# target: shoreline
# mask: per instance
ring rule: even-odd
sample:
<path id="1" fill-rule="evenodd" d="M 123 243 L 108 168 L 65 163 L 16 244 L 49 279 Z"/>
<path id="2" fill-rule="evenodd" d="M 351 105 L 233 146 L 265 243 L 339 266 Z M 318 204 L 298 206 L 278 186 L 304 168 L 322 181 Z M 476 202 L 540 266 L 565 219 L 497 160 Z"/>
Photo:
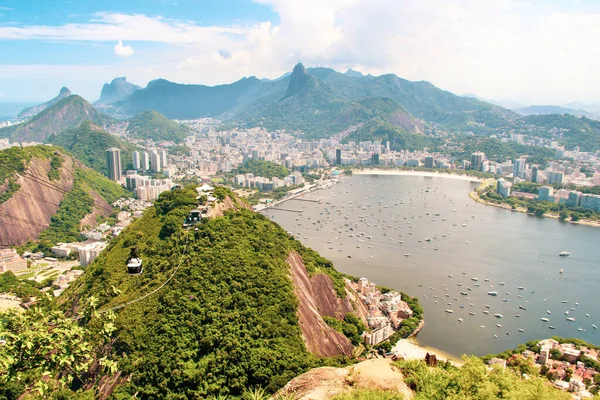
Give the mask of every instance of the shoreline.
<path id="1" fill-rule="evenodd" d="M 482 180 L 473 176 L 467 175 L 462 175 L 440 172 L 419 171 L 411 170 L 398 170 L 390 169 L 392 170 L 372 169 L 363 169 L 361 170 L 352 170 L 352 175 L 379 175 L 402 176 L 410 176 L 433 177 L 437 177 L 454 179 L 466 181 L 477 182 L 482 182 Z"/>
<path id="2" fill-rule="evenodd" d="M 439 349 L 421 344 L 416 337 L 410 337 L 406 339 L 401 339 L 393 346 L 391 351 L 396 355 L 402 357 L 407 360 L 424 360 L 427 353 L 436 355 L 439 363 L 448 360 L 458 366 L 463 365 L 462 359 L 448 353 Z"/>
<path id="3" fill-rule="evenodd" d="M 530 215 L 527 211 L 527 209 L 522 208 L 518 208 L 514 209 L 508 205 L 503 203 L 499 204 L 486 201 L 480 198 L 478 191 L 484 188 L 490 184 L 487 182 L 483 182 L 481 186 L 473 191 L 469 193 L 469 197 L 474 201 L 478 203 L 483 205 L 490 206 L 503 209 L 509 211 L 514 212 L 518 212 L 526 215 Z M 547 218 L 556 220 L 560 222 L 573 224 L 574 225 L 579 225 L 600 228 L 600 221 L 596 221 L 583 219 L 577 221 L 565 220 L 560 221 L 559 215 L 555 214 L 544 214 L 541 218 Z"/>

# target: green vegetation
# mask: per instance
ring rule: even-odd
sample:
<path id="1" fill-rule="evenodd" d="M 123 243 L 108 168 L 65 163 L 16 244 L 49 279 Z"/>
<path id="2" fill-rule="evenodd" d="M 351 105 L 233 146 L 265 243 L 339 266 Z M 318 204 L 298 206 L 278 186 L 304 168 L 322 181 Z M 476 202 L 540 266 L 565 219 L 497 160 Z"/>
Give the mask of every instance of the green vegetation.
<path id="1" fill-rule="evenodd" d="M 593 120 L 585 117 L 578 117 L 566 114 L 552 114 L 548 115 L 531 115 L 523 118 L 520 123 L 526 126 L 531 133 L 537 136 L 556 140 L 567 147 L 570 151 L 575 147 L 580 147 L 580 151 L 595 151 L 600 149 L 600 121 Z"/>
<path id="2" fill-rule="evenodd" d="M 95 397 L 99 388 L 99 377 L 117 372 L 117 365 L 110 354 L 110 345 L 115 328 L 112 320 L 114 315 L 109 313 L 99 316 L 94 307 L 95 299 L 91 298 L 84 311 L 83 320 L 93 320 L 99 326 L 98 333 L 93 333 L 84 326 L 80 326 L 74 319 L 66 318 L 62 312 L 55 310 L 50 312 L 47 298 L 41 297 L 37 306 L 24 312 L 11 311 L 1 314 L 0 323 L 0 337 L 6 341 L 0 347 L 0 399 L 16 399 L 26 392 L 32 398 L 51 398 L 55 399 L 68 398 L 90 399 Z"/>
<path id="3" fill-rule="evenodd" d="M 495 138 L 487 137 L 459 136 L 455 139 L 463 145 L 463 151 L 456 156 L 460 159 L 465 159 L 469 160 L 472 153 L 477 151 L 481 151 L 485 153 L 487 158 L 494 161 L 501 162 L 508 160 L 512 160 L 523 156 L 527 157 L 528 163 L 545 165 L 550 160 L 554 158 L 555 152 L 549 148 L 534 146 L 527 146 L 519 144 L 515 142 L 503 142 Z"/>
<path id="4" fill-rule="evenodd" d="M 255 176 L 259 176 L 264 177 L 270 179 L 274 177 L 283 178 L 289 175 L 289 170 L 283 166 L 269 161 L 249 160 L 248 162 L 238 167 L 234 172 L 230 173 L 230 175 L 245 174 L 251 173 Z"/>
<path id="5" fill-rule="evenodd" d="M 415 393 L 414 400 L 440 400 L 453 399 L 468 400 L 502 398 L 508 399 L 531 400 L 541 399 L 548 400 L 570 399 L 571 395 L 556 389 L 547 384 L 545 380 L 535 374 L 530 375 L 529 379 L 523 378 L 517 368 L 503 368 L 495 367 L 490 371 L 481 359 L 473 357 L 463 357 L 464 365 L 459 368 L 444 364 L 435 368 L 430 368 L 422 361 L 402 361 L 397 363 L 405 377 L 405 381 Z"/>
<path id="6" fill-rule="evenodd" d="M 345 335 L 351 341 L 354 346 L 358 346 L 362 341 L 361 335 L 366 329 L 365 325 L 362 322 L 357 316 L 349 312 L 342 321 L 335 318 L 326 316 L 322 317 L 326 323 L 337 331 Z"/>
<path id="7" fill-rule="evenodd" d="M 6 190 L 0 196 L 0 204 L 3 203 L 11 198 L 14 193 L 15 193 L 19 190 L 21 186 L 17 183 L 13 177 L 12 177 L 8 179 Z"/>
<path id="8" fill-rule="evenodd" d="M 425 147 L 434 147 L 438 140 L 431 136 L 418 133 L 414 133 L 377 117 L 373 120 L 363 125 L 356 131 L 344 138 L 343 142 L 346 143 L 350 141 L 358 142 L 363 141 L 390 141 L 390 149 L 397 151 L 406 150 L 411 151 L 423 149 Z"/>
<path id="9" fill-rule="evenodd" d="M 402 321 L 399 329 L 387 340 L 375 346 L 376 349 L 383 353 L 389 352 L 396 343 L 401 339 L 407 338 L 414 334 L 419 327 L 423 320 L 423 310 L 420 305 L 417 297 L 412 297 L 402 292 L 398 292 L 401 294 L 402 300 L 406 302 L 413 311 L 413 316 Z M 383 293 L 393 290 L 385 287 L 380 287 L 381 292 Z"/>
<path id="10" fill-rule="evenodd" d="M 120 360 L 120 367 L 125 375 L 131 374 L 131 381 L 119 388 L 115 396 L 137 393 L 142 397 L 170 397 L 205 398 L 212 394 L 241 396 L 246 388 L 261 386 L 271 393 L 294 377 L 310 368 L 339 361 L 317 358 L 306 351 L 296 317 L 297 302 L 289 276 L 289 267 L 286 260 L 290 250 L 297 250 L 312 273 L 327 272 L 334 276 L 339 275 L 331 264 L 289 236 L 284 230 L 261 215 L 246 210 L 226 212 L 223 217 L 207 220 L 197 226 L 198 231 L 182 229 L 181 223 L 195 202 L 196 193 L 193 187 L 162 193 L 158 202 L 110 244 L 108 250 L 100 255 L 81 278 L 63 294 L 66 308 L 79 296 L 98 295 L 100 310 L 129 301 L 148 293 L 172 277 L 169 283 L 157 293 L 125 308 L 116 314 L 117 333 L 114 352 L 128 355 Z M 144 273 L 134 277 L 127 275 L 125 265 L 132 246 L 136 246 L 144 264 Z"/>
<path id="11" fill-rule="evenodd" d="M 129 120 L 129 124 L 127 128 L 127 132 L 131 137 L 139 139 L 151 139 L 155 141 L 172 141 L 176 143 L 181 143 L 190 133 L 190 129 L 186 126 L 170 120 L 163 115 L 153 110 L 149 110 L 140 113 Z"/>
<path id="12" fill-rule="evenodd" d="M 79 160 L 92 169 L 105 175 L 108 174 L 106 156 L 106 148 L 115 147 L 121 149 L 121 155 L 122 169 L 128 169 L 132 168 L 132 152 L 138 149 L 137 146 L 124 141 L 115 136 L 110 134 L 90 121 L 84 121 L 82 124 L 75 128 L 67 130 L 49 139 L 48 142 L 54 145 L 62 147 L 70 152 Z"/>
<path id="13" fill-rule="evenodd" d="M 0 293 L 12 293 L 23 300 L 27 301 L 31 297 L 39 297 L 41 294 L 39 289 L 49 285 L 42 285 L 24 278 L 18 278 L 10 271 L 0 274 Z"/>

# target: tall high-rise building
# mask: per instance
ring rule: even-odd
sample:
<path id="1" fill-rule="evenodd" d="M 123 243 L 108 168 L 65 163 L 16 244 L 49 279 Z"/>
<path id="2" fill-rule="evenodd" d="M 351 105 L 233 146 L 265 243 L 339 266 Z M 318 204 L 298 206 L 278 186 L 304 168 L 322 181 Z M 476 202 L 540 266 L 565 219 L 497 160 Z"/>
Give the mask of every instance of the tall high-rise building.
<path id="1" fill-rule="evenodd" d="M 378 153 L 373 153 L 371 159 L 373 165 L 379 165 L 380 161 L 380 154 Z"/>
<path id="2" fill-rule="evenodd" d="M 137 170 L 139 170 L 141 166 L 140 154 L 138 151 L 134 151 L 132 156 L 133 158 L 133 168 Z"/>
<path id="3" fill-rule="evenodd" d="M 435 164 L 435 160 L 433 156 L 426 156 L 424 159 L 424 167 L 427 168 L 433 168 Z"/>
<path id="4" fill-rule="evenodd" d="M 517 176 L 521 177 L 523 174 L 525 170 L 526 164 L 526 159 L 522 158 L 518 158 L 520 159 L 515 159 L 513 163 L 514 168 L 513 172 L 513 176 L 517 177 Z"/>
<path id="5" fill-rule="evenodd" d="M 479 171 L 481 170 L 483 162 L 485 159 L 485 153 L 481 152 L 476 152 L 471 154 L 471 169 Z"/>
<path id="6" fill-rule="evenodd" d="M 540 181 L 538 166 L 533 166 L 531 170 L 531 182 L 535 182 L 536 183 Z"/>
<path id="7" fill-rule="evenodd" d="M 122 176 L 121 168 L 121 164 L 120 149 L 116 148 L 108 148 L 107 151 L 107 160 L 108 174 L 108 178 L 115 181 L 120 181 Z"/>
<path id="8" fill-rule="evenodd" d="M 151 152 L 150 157 L 151 168 L 153 172 L 157 173 L 161 172 L 161 161 L 160 156 L 155 149 Z"/>
<path id="9" fill-rule="evenodd" d="M 564 176 L 563 172 L 548 172 L 547 175 L 548 184 L 555 184 L 562 185 L 563 178 Z"/>
<path id="10" fill-rule="evenodd" d="M 144 151 L 142 154 L 141 167 L 142 170 L 149 170 L 150 168 L 150 157 L 148 152 Z"/>
<path id="11" fill-rule="evenodd" d="M 342 150 L 340 149 L 336 149 L 336 165 L 341 165 L 342 163 Z"/>
<path id="12" fill-rule="evenodd" d="M 163 149 L 163 150 L 160 151 L 160 156 L 161 166 L 162 168 L 166 167 L 168 163 L 167 152 L 167 151 Z"/>

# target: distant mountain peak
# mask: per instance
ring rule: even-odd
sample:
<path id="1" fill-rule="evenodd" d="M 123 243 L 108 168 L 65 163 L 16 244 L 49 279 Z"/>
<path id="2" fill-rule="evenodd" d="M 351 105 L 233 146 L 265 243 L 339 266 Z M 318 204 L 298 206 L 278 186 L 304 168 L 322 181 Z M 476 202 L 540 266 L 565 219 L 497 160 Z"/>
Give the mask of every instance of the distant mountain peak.
<path id="1" fill-rule="evenodd" d="M 58 97 L 61 98 L 67 97 L 71 95 L 72 93 L 68 88 L 63 86 L 60 91 Z"/>
<path id="2" fill-rule="evenodd" d="M 304 90 L 307 85 L 311 80 L 311 76 L 307 72 L 305 68 L 300 61 L 294 68 L 290 77 L 290 81 L 285 95 L 286 98 L 300 93 Z"/>
<path id="3" fill-rule="evenodd" d="M 24 109 L 17 115 L 21 119 L 26 119 L 31 117 L 41 112 L 57 103 L 63 99 L 68 97 L 72 95 L 71 91 L 66 87 L 62 87 L 58 95 L 52 99 L 44 103 Z"/>
<path id="4" fill-rule="evenodd" d="M 104 104 L 110 104 L 118 101 L 132 94 L 136 90 L 140 89 L 140 87 L 131 83 L 126 80 L 126 77 L 117 77 L 112 80 L 110 84 L 104 84 L 100 96 L 99 103 Z"/>

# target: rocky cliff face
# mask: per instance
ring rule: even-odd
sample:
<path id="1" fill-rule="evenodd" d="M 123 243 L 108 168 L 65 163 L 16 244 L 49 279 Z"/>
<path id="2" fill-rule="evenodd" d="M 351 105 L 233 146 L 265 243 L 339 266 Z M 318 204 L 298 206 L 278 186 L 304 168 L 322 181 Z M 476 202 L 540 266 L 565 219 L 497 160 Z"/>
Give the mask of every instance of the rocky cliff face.
<path id="1" fill-rule="evenodd" d="M 21 245 L 30 240 L 36 239 L 40 233 L 50 225 L 52 215 L 56 213 L 64 196 L 73 186 L 74 178 L 73 161 L 69 158 L 65 159 L 60 170 L 60 180 L 50 181 L 47 174 L 50 170 L 50 160 L 33 158 L 29 164 L 24 175 L 18 175 L 17 182 L 20 186 L 19 190 L 13 194 L 11 198 L 0 205 L 0 242 L 4 245 Z"/>
<path id="2" fill-rule="evenodd" d="M 352 355 L 353 347 L 348 338 L 327 325 L 322 316 L 328 316 L 342 319 L 348 312 L 354 312 L 348 299 L 342 300 L 338 298 L 333 286 L 333 282 L 329 276 L 320 273 L 310 278 L 300 256 L 295 252 L 291 252 L 287 260 L 291 268 L 291 277 L 295 287 L 294 291 L 299 301 L 298 310 L 298 317 L 303 339 L 309 351 L 320 356 L 327 356 Z"/>
<path id="3" fill-rule="evenodd" d="M 404 381 L 403 375 L 393 364 L 390 359 L 376 359 L 366 361 L 344 368 L 324 367 L 311 370 L 293 379 L 277 393 L 282 396 L 290 396 L 298 400 L 328 400 L 339 394 L 352 392 L 361 389 L 378 390 L 387 392 L 405 399 L 413 398 L 413 393 Z"/>

